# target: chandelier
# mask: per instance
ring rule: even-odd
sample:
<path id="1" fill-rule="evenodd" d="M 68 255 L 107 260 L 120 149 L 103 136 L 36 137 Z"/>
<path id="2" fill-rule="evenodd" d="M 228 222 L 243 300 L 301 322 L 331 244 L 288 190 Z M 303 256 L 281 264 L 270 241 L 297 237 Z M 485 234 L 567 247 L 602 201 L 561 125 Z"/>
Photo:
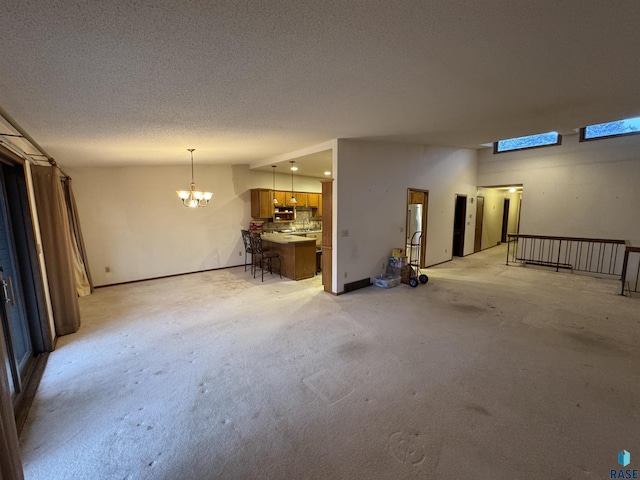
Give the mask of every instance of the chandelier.
<path id="1" fill-rule="evenodd" d="M 192 180 L 190 186 L 190 191 L 178 191 L 176 192 L 182 201 L 184 206 L 192 208 L 202 207 L 206 207 L 214 193 L 197 191 L 194 179 L 193 152 L 196 150 L 192 148 L 187 150 L 191 153 L 191 166 Z"/>

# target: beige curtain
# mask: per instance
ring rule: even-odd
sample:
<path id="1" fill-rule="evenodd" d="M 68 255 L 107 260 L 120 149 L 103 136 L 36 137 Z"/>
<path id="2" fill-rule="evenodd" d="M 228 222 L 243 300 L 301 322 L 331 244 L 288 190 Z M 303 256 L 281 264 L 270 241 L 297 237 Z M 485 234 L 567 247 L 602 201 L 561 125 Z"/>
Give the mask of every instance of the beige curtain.
<path id="1" fill-rule="evenodd" d="M 0 341 L 0 451 L 0 480 L 22 480 L 24 479 L 19 447 L 18 438 L 11 397 L 8 381 L 8 377 L 5 365 L 7 365 L 7 352 L 3 341 Z"/>
<path id="2" fill-rule="evenodd" d="M 76 288 L 79 296 L 85 296 L 90 294 L 94 290 L 89 269 L 85 247 L 80 225 L 75 199 L 72 188 L 72 179 L 66 176 L 63 180 L 63 185 L 74 247 L 76 279 Z"/>
<path id="3" fill-rule="evenodd" d="M 80 316 L 76 284 L 76 272 L 77 264 L 75 260 L 74 246 L 59 169 L 51 166 L 32 166 L 32 175 L 46 267 L 53 311 L 56 335 L 59 336 L 76 332 L 80 326 Z"/>

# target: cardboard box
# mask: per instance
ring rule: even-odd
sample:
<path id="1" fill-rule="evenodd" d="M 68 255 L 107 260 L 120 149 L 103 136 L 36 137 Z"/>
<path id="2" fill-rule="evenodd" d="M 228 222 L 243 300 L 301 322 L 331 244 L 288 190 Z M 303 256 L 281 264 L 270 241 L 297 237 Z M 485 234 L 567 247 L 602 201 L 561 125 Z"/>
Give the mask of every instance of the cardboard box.
<path id="1" fill-rule="evenodd" d="M 388 266 L 386 270 L 387 274 L 396 276 L 400 276 L 401 282 L 402 283 L 408 284 L 409 280 L 411 277 L 411 268 L 408 266 L 406 266 L 399 268 Z"/>
<path id="2" fill-rule="evenodd" d="M 406 255 L 406 250 L 403 248 L 393 248 L 392 250 L 391 257 L 405 257 Z"/>

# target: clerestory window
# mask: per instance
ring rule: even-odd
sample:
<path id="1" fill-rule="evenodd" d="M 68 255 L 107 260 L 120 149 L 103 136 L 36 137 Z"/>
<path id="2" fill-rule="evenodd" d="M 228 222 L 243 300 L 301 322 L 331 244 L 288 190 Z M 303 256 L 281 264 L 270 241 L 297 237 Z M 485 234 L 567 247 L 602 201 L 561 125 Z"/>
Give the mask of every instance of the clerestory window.
<path id="1" fill-rule="evenodd" d="M 631 135 L 640 133 L 640 117 L 634 117 L 605 123 L 590 125 L 580 129 L 580 141 L 585 141 L 622 136 Z"/>
<path id="2" fill-rule="evenodd" d="M 562 137 L 558 132 L 549 132 L 544 133 L 501 140 L 494 142 L 494 153 L 501 153 L 510 151 L 527 149 L 550 146 L 560 145 Z"/>

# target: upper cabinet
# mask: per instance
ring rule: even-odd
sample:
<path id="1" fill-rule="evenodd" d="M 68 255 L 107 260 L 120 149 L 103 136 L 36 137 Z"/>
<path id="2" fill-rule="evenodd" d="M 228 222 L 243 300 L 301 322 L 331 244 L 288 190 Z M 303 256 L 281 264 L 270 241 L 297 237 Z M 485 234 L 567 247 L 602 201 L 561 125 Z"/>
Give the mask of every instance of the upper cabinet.
<path id="1" fill-rule="evenodd" d="M 251 189 L 251 216 L 255 219 L 274 219 L 274 221 L 294 221 L 294 207 L 301 208 L 312 208 L 312 217 L 322 217 L 322 194 L 306 192 L 294 192 L 297 203 L 293 205 L 290 201 L 291 197 L 291 191 L 275 191 L 267 189 Z M 272 202 L 275 196 L 277 203 Z"/>
<path id="2" fill-rule="evenodd" d="M 322 217 L 322 193 L 307 193 L 307 205 L 313 209 L 314 214 L 312 214 L 316 217 Z"/>
<path id="3" fill-rule="evenodd" d="M 314 193 L 307 193 L 307 203 L 309 207 L 319 208 L 319 196 L 322 194 Z"/>
<path id="4" fill-rule="evenodd" d="M 264 189 L 251 189 L 251 216 L 255 219 L 265 219 L 273 217 L 273 204 L 270 190 Z"/>
<path id="5" fill-rule="evenodd" d="M 274 193 L 277 201 L 276 205 L 282 206 L 286 205 L 287 197 L 287 192 L 283 191 L 275 191 Z"/>
<path id="6" fill-rule="evenodd" d="M 296 206 L 299 207 L 306 207 L 308 206 L 307 201 L 307 197 L 309 195 L 305 192 L 295 192 L 295 197 L 297 201 Z"/>
<path id="7" fill-rule="evenodd" d="M 291 192 L 289 191 L 276 191 L 276 199 L 278 199 L 278 205 L 285 206 L 293 206 L 295 205 L 291 203 Z"/>

